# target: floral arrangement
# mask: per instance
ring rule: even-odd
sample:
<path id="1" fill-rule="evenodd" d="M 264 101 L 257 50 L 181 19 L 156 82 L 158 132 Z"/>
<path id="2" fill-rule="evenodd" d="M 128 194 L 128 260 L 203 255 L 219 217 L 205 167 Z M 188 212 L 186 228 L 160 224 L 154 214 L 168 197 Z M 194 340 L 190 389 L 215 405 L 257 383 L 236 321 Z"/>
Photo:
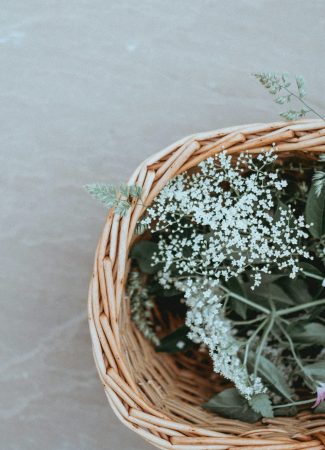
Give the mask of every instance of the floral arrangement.
<path id="1" fill-rule="evenodd" d="M 130 256 L 133 262 L 127 286 L 133 320 L 142 332 L 156 347 L 157 351 L 192 353 L 194 348 L 208 354 L 213 365 L 213 371 L 224 379 L 224 390 L 210 399 L 204 407 L 226 417 L 254 422 L 263 417 L 296 414 L 300 407 L 310 407 L 319 412 L 325 412 L 325 284 L 324 275 L 325 251 L 325 174 L 322 168 L 325 158 L 307 163 L 296 158 L 281 164 L 277 159 L 275 145 L 273 150 L 254 156 L 244 153 L 235 158 L 225 151 L 200 163 L 195 169 L 177 176 L 168 183 L 145 212 L 137 227 L 137 233 L 142 236 L 133 247 Z M 295 120 L 310 112 L 320 115 L 305 103 L 305 84 L 302 77 L 296 77 L 297 93 L 293 91 L 287 74 L 268 73 L 255 76 L 280 105 L 296 100 L 304 105 L 300 110 L 291 109 L 281 115 L 289 120 Z M 91 194 L 120 215 L 125 215 L 132 201 L 141 202 L 141 190 L 136 186 L 115 186 L 95 184 L 87 187 Z M 180 326 L 165 337 L 155 324 L 156 309 L 162 315 L 175 317 Z"/>

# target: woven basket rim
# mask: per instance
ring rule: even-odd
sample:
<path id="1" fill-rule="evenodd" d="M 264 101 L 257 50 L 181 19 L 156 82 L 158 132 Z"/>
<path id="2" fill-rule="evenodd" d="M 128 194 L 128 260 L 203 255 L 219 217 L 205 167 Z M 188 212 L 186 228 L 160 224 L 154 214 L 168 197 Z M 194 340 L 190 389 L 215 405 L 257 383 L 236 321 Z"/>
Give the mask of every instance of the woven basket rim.
<path id="1" fill-rule="evenodd" d="M 134 241 L 134 229 L 145 208 L 141 205 L 134 203 L 126 216 L 122 218 L 109 211 L 102 235 L 97 246 L 93 273 L 89 288 L 88 305 L 89 326 L 95 363 L 109 402 L 115 413 L 126 426 L 139 434 L 154 446 L 163 449 L 202 450 L 229 450 L 237 448 L 248 450 L 296 450 L 301 449 L 318 450 L 325 449 L 325 415 L 316 415 L 306 411 L 293 418 L 263 419 L 262 423 L 252 425 L 237 421 L 218 417 L 202 410 L 196 404 L 204 393 L 198 391 L 192 372 L 181 371 L 167 355 L 155 354 L 149 342 L 145 340 L 130 320 L 128 304 L 125 294 L 125 284 L 130 264 L 128 253 Z M 325 122 L 317 119 L 288 122 L 257 123 L 230 127 L 192 134 L 177 141 L 143 161 L 132 174 L 128 183 L 142 186 L 144 203 L 148 206 L 172 177 L 193 167 L 206 158 L 224 150 L 231 154 L 237 154 L 243 151 L 257 155 L 272 148 L 282 159 L 297 155 L 304 158 L 314 158 L 321 153 L 325 153 Z"/>

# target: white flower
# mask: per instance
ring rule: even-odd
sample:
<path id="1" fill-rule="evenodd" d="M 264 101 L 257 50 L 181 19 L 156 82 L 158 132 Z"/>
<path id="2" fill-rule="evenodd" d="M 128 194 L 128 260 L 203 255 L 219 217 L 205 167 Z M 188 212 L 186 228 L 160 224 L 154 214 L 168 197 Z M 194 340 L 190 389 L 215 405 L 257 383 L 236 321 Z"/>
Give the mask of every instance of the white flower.
<path id="1" fill-rule="evenodd" d="M 305 221 L 303 217 L 296 218 L 291 207 L 280 207 L 275 211 L 274 197 L 286 186 L 286 181 L 279 179 L 278 172 L 269 172 L 263 170 L 266 165 L 273 163 L 276 157 L 272 152 L 261 154 L 255 159 L 249 154 L 241 154 L 233 165 L 231 157 L 224 152 L 201 163 L 199 171 L 193 174 L 183 174 L 170 181 L 157 197 L 153 205 L 148 208 L 145 222 L 153 232 L 159 232 L 158 250 L 153 259 L 153 264 L 162 263 L 163 267 L 158 276 L 161 284 L 165 287 L 179 286 L 178 278 L 186 279 L 183 285 L 188 308 L 187 323 L 191 330 L 190 336 L 195 342 L 204 343 L 209 348 L 215 370 L 233 381 L 241 392 L 248 398 L 264 389 L 260 380 L 249 375 L 238 356 L 238 345 L 232 334 L 230 323 L 222 314 L 222 298 L 216 291 L 220 284 L 244 272 L 248 273 L 253 281 L 253 289 L 261 284 L 261 273 L 270 273 L 273 268 L 288 272 L 291 278 L 295 278 L 300 269 L 299 264 L 299 257 L 311 258 L 300 240 L 307 237 Z M 208 285 L 216 287 L 213 293 L 208 290 Z"/>
<path id="2" fill-rule="evenodd" d="M 254 395 L 266 392 L 266 389 L 259 377 L 249 374 L 238 355 L 240 346 L 234 336 L 234 331 L 231 326 L 231 322 L 224 317 L 222 307 L 222 302 L 223 298 L 218 291 L 218 286 L 216 282 L 205 280 L 202 282 L 192 283 L 178 283 L 178 288 L 185 290 L 185 297 L 188 308 L 186 320 L 186 324 L 190 329 L 189 338 L 198 343 L 203 343 L 208 347 L 210 355 L 213 361 L 214 371 L 222 375 L 226 378 L 232 381 L 245 398 L 249 399 Z M 210 290 L 213 285 L 214 291 Z"/>

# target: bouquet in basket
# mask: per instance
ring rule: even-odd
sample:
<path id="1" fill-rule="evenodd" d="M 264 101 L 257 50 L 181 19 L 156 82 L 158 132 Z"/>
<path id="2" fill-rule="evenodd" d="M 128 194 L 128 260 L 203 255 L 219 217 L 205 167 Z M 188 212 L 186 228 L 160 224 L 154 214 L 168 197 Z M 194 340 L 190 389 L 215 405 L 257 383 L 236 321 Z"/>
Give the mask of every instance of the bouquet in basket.
<path id="1" fill-rule="evenodd" d="M 130 253 L 132 262 L 127 287 L 133 321 L 158 352 L 181 353 L 192 359 L 204 354 L 214 373 L 221 377 L 222 390 L 201 406 L 224 417 L 254 422 L 263 417 L 296 415 L 300 408 L 310 408 L 318 412 L 325 412 L 325 174 L 324 155 L 302 159 L 298 157 L 277 158 L 279 150 L 274 143 L 266 152 L 233 154 L 224 150 L 202 161 L 196 166 L 174 177 L 160 192 L 150 205 L 145 205 L 145 211 L 137 226 L 138 237 Z M 287 111 L 281 115 L 289 120 L 296 120 L 311 111 L 318 115 L 304 100 L 305 93 L 303 77 L 296 77 L 294 90 L 286 74 L 256 74 L 261 83 L 274 97 L 276 102 L 282 105 L 294 100 L 303 104 L 301 109 Z M 136 185 L 116 187 L 109 185 L 94 184 L 86 187 L 94 196 L 120 215 L 125 215 L 133 201 L 141 204 L 141 189 Z M 158 316 L 168 325 L 164 329 Z"/>

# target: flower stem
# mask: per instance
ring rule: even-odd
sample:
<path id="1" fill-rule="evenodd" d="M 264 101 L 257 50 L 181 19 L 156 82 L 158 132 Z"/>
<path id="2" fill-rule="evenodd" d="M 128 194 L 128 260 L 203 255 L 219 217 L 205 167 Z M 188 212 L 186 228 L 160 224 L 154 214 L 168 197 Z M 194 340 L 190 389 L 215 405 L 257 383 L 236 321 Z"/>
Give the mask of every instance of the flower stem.
<path id="1" fill-rule="evenodd" d="M 284 309 L 280 310 L 275 313 L 276 316 L 281 316 L 304 310 L 309 308 L 318 306 L 324 304 L 325 304 L 325 299 L 319 299 L 321 300 L 314 301 L 304 304 L 303 304 L 297 306 Z"/>
<path id="2" fill-rule="evenodd" d="M 277 324 L 280 329 L 286 338 L 290 346 L 291 352 L 298 366 L 301 370 L 305 377 L 305 382 L 308 386 L 309 388 L 313 389 L 314 387 L 313 379 L 307 374 L 303 365 L 295 350 L 294 344 L 290 336 L 285 329 L 281 324 L 282 323 L 277 322 Z"/>
<path id="3" fill-rule="evenodd" d="M 238 300 L 264 313 L 269 314 L 272 312 L 268 309 L 262 306 L 257 304 L 252 301 L 245 298 L 240 295 L 233 292 L 222 286 L 222 288 L 229 296 Z"/>
<path id="4" fill-rule="evenodd" d="M 261 342 L 258 348 L 256 355 L 254 367 L 254 376 L 258 375 L 257 374 L 258 369 L 260 361 L 260 358 L 268 337 L 273 327 L 275 319 L 274 314 L 272 314 L 269 321 L 267 326 L 264 331 L 261 341 Z"/>
<path id="5" fill-rule="evenodd" d="M 247 341 L 245 350 L 244 359 L 244 365 L 247 366 L 248 357 L 249 355 L 249 351 L 251 343 L 263 328 L 266 324 L 267 323 L 267 319 L 265 319 L 257 328 L 249 338 Z"/>
<path id="6" fill-rule="evenodd" d="M 290 90 L 284 86 L 283 87 L 288 93 L 294 97 L 299 101 L 305 106 L 309 109 L 309 111 L 314 113 L 317 116 L 324 121 L 325 121 L 325 118 L 321 115 L 314 109 L 309 105 L 300 97 Z"/>
<path id="7" fill-rule="evenodd" d="M 322 281 L 324 280 L 324 277 L 312 273 L 307 271 L 302 271 L 303 274 L 308 277 L 311 278 Z"/>
<path id="8" fill-rule="evenodd" d="M 308 399 L 310 400 L 305 400 L 294 402 L 289 403 L 287 404 L 281 405 L 277 405 L 273 406 L 273 409 L 276 409 L 289 407 L 297 405 L 302 405 L 315 402 L 315 399 Z"/>
<path id="9" fill-rule="evenodd" d="M 232 321 L 232 324 L 235 325 L 246 325 L 254 323 L 259 322 L 265 319 L 266 316 L 264 315 L 260 315 L 260 316 L 254 319 L 249 320 L 237 321 Z"/>

